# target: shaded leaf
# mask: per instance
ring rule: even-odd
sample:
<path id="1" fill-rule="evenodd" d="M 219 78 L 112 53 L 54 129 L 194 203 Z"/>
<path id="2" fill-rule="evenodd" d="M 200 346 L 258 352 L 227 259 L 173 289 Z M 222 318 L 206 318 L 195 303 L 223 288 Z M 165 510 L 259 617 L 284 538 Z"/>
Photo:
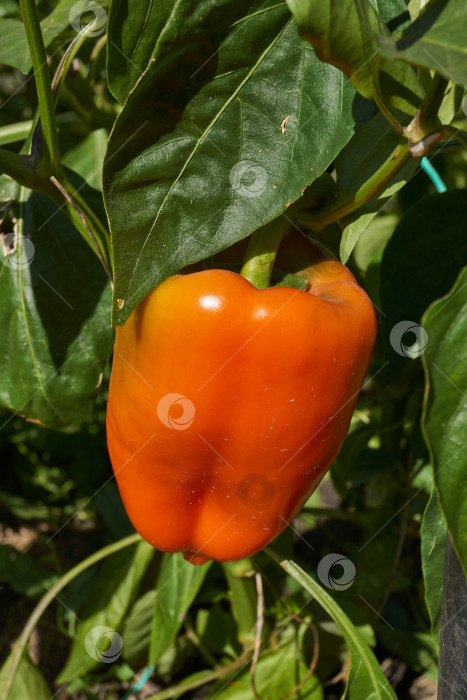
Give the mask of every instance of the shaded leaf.
<path id="1" fill-rule="evenodd" d="M 416 113 L 423 91 L 412 68 L 406 65 L 392 62 L 381 57 L 377 39 L 380 35 L 390 37 L 390 32 L 373 5 L 367 0 L 288 0 L 288 4 L 296 20 L 301 37 L 311 43 L 320 59 L 337 67 L 349 78 L 356 89 L 366 98 L 373 99 L 375 90 L 374 79 L 377 75 L 382 95 L 389 100 L 392 105 L 411 115 Z"/>
<path id="2" fill-rule="evenodd" d="M 56 7 L 46 18 L 41 21 L 41 26 L 45 48 L 49 48 L 56 38 L 65 30 L 69 30 L 71 42 L 83 25 L 83 20 L 90 21 L 95 17 L 97 11 L 102 19 L 103 26 L 102 31 L 104 31 L 106 16 L 105 8 L 109 4 L 108 0 L 79 1 L 75 0 L 60 0 Z M 0 21 L 0 34 L 2 38 L 0 45 L 0 62 L 19 69 L 26 75 L 31 68 L 32 64 L 23 23 L 18 20 L 3 18 Z M 101 7 L 101 10 L 89 10 L 89 6 Z"/>
<path id="3" fill-rule="evenodd" d="M 394 39 L 387 36 L 381 36 L 378 40 L 383 55 L 390 59 L 400 59 L 438 72 L 448 79 L 463 85 L 467 85 L 467 45 L 465 39 L 467 32 L 467 4 L 462 0 L 431 0 L 425 10 L 415 22 L 403 32 L 400 38 Z"/>
<path id="4" fill-rule="evenodd" d="M 431 496 L 424 513 L 421 528 L 421 547 L 422 567 L 425 586 L 425 599 L 430 616 L 433 630 L 438 640 L 440 628 L 445 555 L 446 545 L 446 523 L 438 503 L 436 491 L 433 483 Z"/>
<path id="5" fill-rule="evenodd" d="M 436 643 L 431 634 L 418 632 L 414 630 L 406 629 L 391 629 L 386 623 L 379 623 L 377 626 L 377 633 L 388 651 L 398 658 L 406 662 L 413 671 L 421 672 L 428 669 L 435 673 L 437 669 L 437 659 L 438 651 Z"/>
<path id="6" fill-rule="evenodd" d="M 182 3 L 171 0 L 159 0 L 155 3 L 150 0 L 113 0 L 109 13 L 108 32 L 108 80 L 109 88 L 116 99 L 123 104 L 130 91 L 147 68 L 151 56 L 156 55 L 158 50 L 158 41 L 163 31 L 170 30 L 170 25 L 177 22 L 176 16 L 178 8 Z"/>
<path id="7" fill-rule="evenodd" d="M 340 71 L 319 62 L 311 48 L 301 41 L 285 5 L 264 6 L 261 2 L 222 0 L 194 3 L 180 0 L 176 7 L 178 20 L 171 22 L 158 40 L 157 54 L 125 103 L 111 136 L 104 169 L 104 195 L 113 238 L 115 265 L 114 323 L 124 323 L 136 304 L 154 287 L 181 267 L 207 257 L 243 238 L 282 213 L 290 202 L 298 200 L 305 186 L 318 177 L 347 142 L 360 115 L 358 105 L 352 106 L 354 91 Z M 125 301 L 121 310 L 117 308 L 117 298 Z M 202 17 L 203 32 L 197 31 Z"/>
<path id="8" fill-rule="evenodd" d="M 227 613 L 222 607 L 220 603 L 216 603 L 208 610 L 203 608 L 198 611 L 196 618 L 196 631 L 203 644 L 211 651 L 217 654 L 228 654 L 233 657 L 241 653 L 242 648 L 237 641 L 237 626 L 231 614 Z"/>
<path id="9" fill-rule="evenodd" d="M 112 352 L 113 334 L 109 317 L 111 289 L 106 277 L 96 257 L 62 212 L 45 196 L 23 189 L 3 177 L 1 181 L 0 199 L 7 203 L 4 209 L 7 213 L 3 227 L 4 245 L 0 247 L 0 324 L 9 332 L 2 334 L 0 341 L 3 369 L 0 379 L 0 406 L 56 429 L 72 429 L 77 427 L 90 415 L 105 362 Z M 15 240 L 13 218 L 17 220 L 17 250 L 12 254 L 6 254 Z M 98 200 L 93 204 L 97 210 Z"/>
<path id="10" fill-rule="evenodd" d="M 0 582 L 6 584 L 10 585 L 13 590 L 20 594 L 26 595 L 30 597 L 38 597 L 54 584 L 56 576 L 42 567 L 32 556 L 24 552 L 17 551 L 14 547 L 5 544 L 0 546 Z"/>
<path id="11" fill-rule="evenodd" d="M 448 292 L 463 265 L 467 264 L 467 243 L 464 220 L 467 203 L 467 190 L 455 190 L 424 197 L 408 210 L 396 228 L 384 251 L 381 268 L 381 303 L 383 314 L 383 331 L 387 349 L 387 357 L 390 363 L 386 369 L 391 374 L 395 374 L 413 361 L 407 353 L 415 341 L 414 330 L 395 325 L 404 322 L 411 322 L 416 330 L 424 312 L 430 303 Z M 423 352 L 424 333 L 418 338 Z M 394 280 L 401 280 L 396 285 Z"/>
<path id="12" fill-rule="evenodd" d="M 465 467 L 467 454 L 467 444 L 465 438 L 467 431 L 467 347 L 465 340 L 467 333 L 467 268 L 464 268 L 451 291 L 442 299 L 433 304 L 424 315 L 423 323 L 429 338 L 423 360 L 428 388 L 425 400 L 423 425 L 425 437 L 432 457 L 435 483 L 440 503 L 453 544 L 465 572 L 467 572 L 467 484 Z"/>

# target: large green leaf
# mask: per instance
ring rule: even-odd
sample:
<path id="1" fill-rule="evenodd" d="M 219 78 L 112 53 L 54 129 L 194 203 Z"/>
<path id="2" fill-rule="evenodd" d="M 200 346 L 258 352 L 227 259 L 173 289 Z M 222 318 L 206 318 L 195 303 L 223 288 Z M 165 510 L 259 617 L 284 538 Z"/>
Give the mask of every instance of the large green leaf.
<path id="1" fill-rule="evenodd" d="M 410 66 L 384 59 L 381 55 L 378 44 L 378 36 L 386 36 L 390 38 L 390 32 L 384 23 L 382 18 L 369 0 L 288 0 L 288 4 L 296 20 L 301 36 L 311 43 L 320 59 L 337 67 L 346 74 L 355 87 L 364 97 L 373 98 L 375 91 L 375 77 L 379 82 L 381 94 L 394 105 L 408 114 L 415 114 L 423 92 L 414 72 Z"/>
<path id="2" fill-rule="evenodd" d="M 374 655 L 359 632 L 336 602 L 323 588 L 292 560 L 281 560 L 273 551 L 268 548 L 268 552 L 283 568 L 294 579 L 312 596 L 333 620 L 337 623 L 343 634 L 351 656 L 351 664 L 343 700 L 362 700 L 362 698 L 371 698 L 375 700 L 391 699 L 395 700 L 395 694 L 382 672 Z"/>
<path id="3" fill-rule="evenodd" d="M 114 662 L 122 652 L 123 643 L 118 631 L 122 624 L 127 610 L 155 551 L 148 543 L 142 541 L 136 545 L 115 554 L 105 560 L 90 591 L 89 600 L 66 664 L 56 680 L 59 684 L 69 682 L 78 675 L 84 675 L 100 663 L 104 664 Z M 110 649 L 106 648 L 110 641 Z"/>
<path id="4" fill-rule="evenodd" d="M 378 40 L 383 55 L 390 59 L 398 58 L 411 63 L 437 71 L 447 78 L 462 85 L 467 85 L 467 3 L 463 0 L 431 0 L 426 9 L 415 22 L 402 33 L 401 37 L 395 40 L 388 36 L 381 36 Z"/>
<path id="5" fill-rule="evenodd" d="M 151 56 L 158 52 L 158 40 L 162 33 L 171 30 L 171 25 L 176 25 L 179 6 L 184 4 L 176 0 L 159 0 L 155 3 L 151 0 L 113 0 L 109 13 L 107 54 L 108 58 L 108 84 L 113 95 L 123 104 L 130 91 L 147 68 Z"/>
<path id="6" fill-rule="evenodd" d="M 75 429 L 91 414 L 105 361 L 112 353 L 113 331 L 110 325 L 110 285 L 96 257 L 75 229 L 51 201 L 42 195 L 21 189 L 3 176 L 0 182 L 0 200 L 7 201 L 6 210 L 10 210 L 17 220 L 17 248 L 15 253 L 7 255 L 9 245 L 14 242 L 11 217 L 4 220 L 4 247 L 0 246 L 0 324 L 4 330 L 0 339 L 0 350 L 3 360 L 3 368 L 0 378 L 0 406 L 56 429 Z M 98 209 L 99 199 L 93 198 L 93 205 Z"/>
<path id="7" fill-rule="evenodd" d="M 70 42 L 81 29 L 84 21 L 91 21 L 95 17 L 99 17 L 94 36 L 104 33 L 107 15 L 104 8 L 108 6 L 109 0 L 69 0 L 60 0 L 56 7 L 46 18 L 41 21 L 41 27 L 46 50 L 61 33 L 68 29 Z M 0 46 L 0 62 L 19 69 L 26 74 L 31 69 L 32 64 L 23 23 L 18 20 L 3 18 L 0 21 L 0 35 L 2 39 Z"/>
<path id="8" fill-rule="evenodd" d="M 156 586 L 156 593 L 152 624 L 151 645 L 149 655 L 149 664 L 156 664 L 167 649 L 172 645 L 181 626 L 184 618 L 199 590 L 210 567 L 210 563 L 197 567 L 185 561 L 183 554 L 165 554 L 162 563 Z"/>
<path id="9" fill-rule="evenodd" d="M 445 556 L 446 542 L 446 523 L 438 502 L 436 491 L 433 484 L 431 496 L 424 513 L 421 528 L 421 547 L 422 567 L 425 585 L 425 598 L 431 621 L 433 631 L 438 639 L 440 629 Z"/>
<path id="10" fill-rule="evenodd" d="M 212 0 L 195 3 L 179 0 L 175 7 L 177 15 L 157 42 L 157 55 L 128 98 L 111 134 L 104 170 L 104 195 L 112 232 L 115 262 L 115 286 L 114 323 L 123 323 L 137 303 L 168 275 L 237 241 L 282 213 L 329 164 L 349 139 L 359 115 L 359 104 L 352 105 L 355 92 L 340 71 L 319 61 L 310 46 L 300 41 L 286 5 L 246 1 Z"/>
<path id="11" fill-rule="evenodd" d="M 435 482 L 441 506 L 453 544 L 465 572 L 467 572 L 467 444 L 467 345 L 465 341 L 467 334 L 467 268 L 464 268 L 454 286 L 447 296 L 433 304 L 424 316 L 423 323 L 429 339 L 423 360 L 428 388 L 425 400 L 423 425 L 426 439 L 432 458 Z"/>

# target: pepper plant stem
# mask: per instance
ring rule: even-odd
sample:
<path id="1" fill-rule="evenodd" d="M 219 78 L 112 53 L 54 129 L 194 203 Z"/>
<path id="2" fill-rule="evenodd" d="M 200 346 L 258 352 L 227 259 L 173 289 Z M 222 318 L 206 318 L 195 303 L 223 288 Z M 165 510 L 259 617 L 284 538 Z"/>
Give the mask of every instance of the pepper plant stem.
<path id="1" fill-rule="evenodd" d="M 289 219 L 284 216 L 279 217 L 260 228 L 252 234 L 245 255 L 242 268 L 240 274 L 250 281 L 256 288 L 268 288 L 273 267 L 279 245 L 285 232 L 290 225 Z"/>
<path id="2" fill-rule="evenodd" d="M 32 127 L 36 124 L 34 118 L 20 122 L 18 122 L 0 127 L 0 146 L 10 144 L 27 139 Z M 57 125 L 77 126 L 81 126 L 82 122 L 73 112 L 69 111 L 56 115 L 56 121 Z"/>
<path id="3" fill-rule="evenodd" d="M 411 157 L 408 142 L 401 142 L 393 151 L 387 159 L 381 166 L 351 197 L 323 208 L 314 212 L 301 212 L 298 220 L 301 225 L 312 230 L 320 230 L 332 223 L 354 212 L 384 188 L 401 169 Z"/>
<path id="4" fill-rule="evenodd" d="M 249 647 L 253 646 L 255 635 L 257 596 L 254 578 L 238 575 L 238 562 L 223 562 L 222 565 L 231 593 L 232 599 L 232 607 L 233 615 L 237 622 L 239 640 L 243 646 Z"/>
<path id="5" fill-rule="evenodd" d="M 26 187 L 32 188 L 35 180 L 35 175 L 32 161 L 33 159 L 29 156 L 18 154 L 8 150 L 0 148 L 0 173 L 7 175 Z"/>
<path id="6" fill-rule="evenodd" d="M 37 90 L 40 115 L 44 140 L 48 157 L 51 174 L 61 175 L 62 171 L 54 109 L 50 77 L 45 49 L 35 0 L 20 0 L 20 5 L 33 66 Z"/>
<path id="7" fill-rule="evenodd" d="M 421 140 L 431 132 L 438 128 L 440 124 L 438 116 L 438 112 L 444 98 L 445 92 L 449 81 L 436 72 L 424 97 L 417 114 L 412 123 L 408 128 L 408 135 L 412 140 L 419 135 Z"/>

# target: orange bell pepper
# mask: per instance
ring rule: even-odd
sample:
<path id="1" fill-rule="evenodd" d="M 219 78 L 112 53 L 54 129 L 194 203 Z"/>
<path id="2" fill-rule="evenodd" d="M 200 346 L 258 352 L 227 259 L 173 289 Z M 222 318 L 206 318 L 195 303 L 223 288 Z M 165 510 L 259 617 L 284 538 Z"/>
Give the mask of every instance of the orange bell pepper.
<path id="1" fill-rule="evenodd" d="M 211 559 L 223 561 L 244 558 L 261 550 L 287 526 L 305 503 L 335 459 L 346 435 L 358 395 L 368 367 L 376 334 L 376 319 L 370 300 L 347 269 L 301 236 L 294 246 L 279 248 L 278 266 L 292 271 L 308 281 L 308 292 L 285 286 L 259 290 L 243 277 L 228 270 L 215 269 L 171 276 L 140 303 L 124 326 L 117 328 L 107 416 L 108 446 L 119 489 L 129 517 L 143 538 L 160 550 L 183 553 L 187 560 L 199 564 Z"/>

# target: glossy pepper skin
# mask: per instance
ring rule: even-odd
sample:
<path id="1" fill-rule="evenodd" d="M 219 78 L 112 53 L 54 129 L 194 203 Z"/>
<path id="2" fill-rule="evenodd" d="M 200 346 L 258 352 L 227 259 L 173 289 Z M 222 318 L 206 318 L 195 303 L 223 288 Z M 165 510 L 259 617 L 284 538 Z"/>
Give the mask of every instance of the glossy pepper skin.
<path id="1" fill-rule="evenodd" d="M 160 550 L 183 553 L 187 559 L 198 565 L 208 560 L 235 560 L 255 554 L 276 537 L 299 511 L 335 459 L 346 436 L 353 410 L 370 361 L 376 333 L 376 322 L 372 304 L 349 271 L 303 238 L 290 252 L 279 255 L 278 263 L 309 281 L 307 292 L 285 286 L 259 290 L 235 272 L 215 269 L 171 277 L 149 294 L 138 306 L 124 326 L 117 328 L 107 416 L 108 447 L 119 489 L 129 517 L 143 538 Z"/>

